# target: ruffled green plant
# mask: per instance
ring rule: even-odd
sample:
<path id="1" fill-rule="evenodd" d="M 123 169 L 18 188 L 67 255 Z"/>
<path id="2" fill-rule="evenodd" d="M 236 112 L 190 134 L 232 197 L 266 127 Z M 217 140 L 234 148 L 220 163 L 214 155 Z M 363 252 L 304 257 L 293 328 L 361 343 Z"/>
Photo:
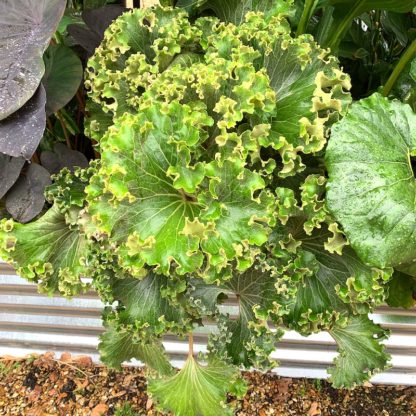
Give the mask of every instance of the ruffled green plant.
<path id="1" fill-rule="evenodd" d="M 93 286 L 107 305 L 103 315 L 106 329 L 99 347 L 103 361 L 114 368 L 133 358 L 143 361 L 149 368 L 149 391 L 162 408 L 184 416 L 233 414 L 226 404 L 227 393 L 242 395 L 245 390 L 238 371 L 242 368 L 270 369 L 277 364 L 270 358 L 285 327 L 305 335 L 327 329 L 338 344 L 340 353 L 330 371 L 334 386 L 351 387 L 387 367 L 388 357 L 381 342 L 387 333 L 367 317 L 370 311 L 385 300 L 392 269 L 367 265 L 359 259 L 327 209 L 325 198 L 326 174 L 323 157 L 330 129 L 346 112 L 350 103 L 350 80 L 327 50 L 320 48 L 308 34 L 292 38 L 287 18 L 291 10 L 291 1 L 276 2 L 280 7 L 269 8 L 267 1 L 244 2 L 239 16 L 222 7 L 223 2 L 205 2 L 203 8 L 219 15 L 190 20 L 186 11 L 164 7 L 126 12 L 106 30 L 104 41 L 90 60 L 86 84 L 89 91 L 87 130 L 102 157 L 85 171 L 61 172 L 47 193 L 51 208 L 43 217 L 26 225 L 4 220 L 0 226 L 1 255 L 18 267 L 20 272 L 49 293 L 59 291 L 68 297 Z M 163 346 L 164 336 L 189 337 L 190 350 L 184 368 L 178 372 L 171 367 Z M 210 331 L 206 353 L 197 357 L 193 347 L 193 336 L 203 329 Z M 223 304 L 226 298 L 236 299 L 239 309 L 233 310 Z"/>

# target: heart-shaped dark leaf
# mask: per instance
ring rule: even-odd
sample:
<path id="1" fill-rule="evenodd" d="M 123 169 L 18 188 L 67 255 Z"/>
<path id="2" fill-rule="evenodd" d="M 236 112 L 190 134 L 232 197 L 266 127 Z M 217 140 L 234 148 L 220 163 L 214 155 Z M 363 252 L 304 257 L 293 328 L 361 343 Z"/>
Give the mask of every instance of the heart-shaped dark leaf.
<path id="1" fill-rule="evenodd" d="M 44 168 L 37 164 L 31 164 L 28 168 L 25 175 L 22 175 L 13 187 L 9 192 L 6 199 L 6 209 L 12 216 L 16 220 L 22 223 L 25 223 L 30 221 L 38 215 L 42 210 L 45 202 L 44 191 L 46 187 L 51 184 L 50 173 Z"/>
<path id="2" fill-rule="evenodd" d="M 12 114 L 24 105 L 33 95 L 38 87 L 45 70 L 42 56 L 49 43 L 51 37 L 55 31 L 65 9 L 66 0 L 1 0 L 0 5 L 0 48 L 1 52 L 0 69 L 0 121 Z"/>
<path id="3" fill-rule="evenodd" d="M 17 158 L 6 155 L 0 153 L 0 198 L 3 198 L 7 191 L 11 188 L 18 178 L 20 174 L 22 168 L 25 162 L 24 158 Z"/>
<path id="4" fill-rule="evenodd" d="M 71 37 L 88 52 L 89 55 L 92 55 L 103 39 L 105 31 L 111 23 L 114 20 L 128 9 L 118 5 L 107 5 L 97 9 L 87 10 L 83 12 L 82 16 L 86 24 L 87 25 L 73 24 L 68 25 L 67 30 Z"/>
<path id="5" fill-rule="evenodd" d="M 81 83 L 83 76 L 83 67 L 80 59 L 70 48 L 63 45 L 50 45 L 44 55 L 45 68 L 45 74 L 42 82 L 45 88 L 47 97 L 46 108 L 47 115 L 50 115 L 66 105 L 75 95 Z"/>
<path id="6" fill-rule="evenodd" d="M 69 149 L 65 144 L 61 143 L 55 143 L 53 151 L 46 151 L 42 152 L 40 157 L 42 165 L 52 174 L 55 174 L 65 167 L 73 171 L 75 167 L 87 168 L 88 164 L 88 160 L 81 152 L 74 150 Z"/>
<path id="7" fill-rule="evenodd" d="M 6 119 L 0 122 L 0 152 L 11 156 L 18 157 L 22 156 L 27 159 L 30 159 L 39 144 L 45 130 L 46 116 L 45 110 L 46 98 L 45 88 L 41 84 L 34 96 L 20 109 Z"/>

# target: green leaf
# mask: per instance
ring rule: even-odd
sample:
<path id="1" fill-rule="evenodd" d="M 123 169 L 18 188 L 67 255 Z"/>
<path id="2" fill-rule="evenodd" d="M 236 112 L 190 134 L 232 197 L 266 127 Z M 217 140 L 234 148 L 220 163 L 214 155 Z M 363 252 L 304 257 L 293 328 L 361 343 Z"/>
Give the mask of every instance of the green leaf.
<path id="1" fill-rule="evenodd" d="M 198 237 L 183 231 L 188 221 L 194 221 L 201 209 L 193 196 L 188 197 L 186 193 L 174 187 L 174 180 L 167 175 L 168 167 L 177 165 L 179 156 L 176 143 L 186 139 L 198 141 L 200 134 L 197 125 L 193 126 L 191 119 L 185 123 L 186 108 L 176 105 L 169 108 L 170 116 L 162 113 L 158 107 L 144 111 L 135 116 L 125 114 L 103 139 L 102 165 L 98 176 L 106 182 L 105 187 L 111 193 L 100 195 L 105 189 L 95 190 L 92 184 L 87 189 L 91 197 L 89 211 L 100 230 L 110 235 L 112 240 L 124 245 L 124 261 L 135 256 L 135 269 L 139 269 L 146 263 L 151 266 L 157 266 L 162 273 L 168 273 L 171 261 L 177 264 L 181 273 L 192 271 L 202 264 L 202 256 L 198 251 Z"/>
<path id="2" fill-rule="evenodd" d="M 101 360 L 107 365 L 112 368 L 120 369 L 123 362 L 128 361 L 134 358 L 141 361 L 158 374 L 162 376 L 168 376 L 172 374 L 173 370 L 165 353 L 163 346 L 160 341 L 143 342 L 137 340 L 131 332 L 119 328 L 115 325 L 107 324 L 105 332 L 100 337 L 99 350 Z"/>
<path id="3" fill-rule="evenodd" d="M 293 0 L 230 0 L 225 2 L 220 0 L 205 0 L 200 8 L 202 11 L 207 10 L 213 11 L 218 18 L 224 22 L 231 23 L 238 25 L 245 21 L 245 17 L 248 12 L 260 12 L 264 14 L 264 20 L 267 22 L 271 17 L 278 16 L 287 16 L 294 13 Z"/>
<path id="4" fill-rule="evenodd" d="M 45 88 L 47 97 L 46 108 L 47 114 L 49 115 L 57 111 L 66 105 L 75 95 L 81 83 L 83 76 L 83 69 L 81 61 L 75 53 L 69 48 L 63 45 L 50 45 L 44 54 L 45 68 L 45 73 L 43 79 L 43 84 Z"/>
<path id="5" fill-rule="evenodd" d="M 404 266 L 413 262 L 416 249 L 416 182 L 411 161 L 416 149 L 416 116 L 408 106 L 396 101 L 391 101 L 376 94 L 353 105 L 347 116 L 333 128 L 326 154 L 326 162 L 329 173 L 329 180 L 327 190 L 327 203 L 334 216 L 341 224 L 352 246 L 358 255 L 365 263 L 382 268 L 389 266 Z"/>
<path id="6" fill-rule="evenodd" d="M 0 3 L 0 48 L 3 52 L 0 64 L 0 109 L 0 120 L 4 119 L 23 106 L 34 94 L 39 85 L 45 70 L 42 56 L 49 43 L 50 39 L 55 31 L 67 5 L 65 0 L 47 0 L 43 1 L 31 0 L 5 0 Z"/>
<path id="7" fill-rule="evenodd" d="M 165 276 L 157 275 L 152 272 L 148 272 L 147 276 L 142 279 L 138 279 L 126 277 L 121 279 L 116 279 L 112 286 L 112 292 L 115 300 L 121 301 L 123 308 L 119 313 L 122 322 L 132 324 L 136 334 L 141 334 L 139 338 L 143 339 L 147 336 L 159 335 L 168 332 L 185 332 L 190 319 L 185 316 L 183 309 L 178 304 L 174 305 L 168 298 L 163 296 L 162 292 L 167 290 L 168 280 Z"/>
<path id="8" fill-rule="evenodd" d="M 326 143 L 327 130 L 336 119 L 338 113 L 344 114 L 351 100 L 348 90 L 352 87 L 348 76 L 340 71 L 336 60 L 323 50 L 308 36 L 293 38 L 281 35 L 277 40 L 273 40 L 265 49 L 271 49 L 270 53 L 263 53 L 262 65 L 266 70 L 270 79 L 270 85 L 276 93 L 276 107 L 271 124 L 271 131 L 268 139 L 269 145 L 280 152 L 283 167 L 278 175 L 284 177 L 293 175 L 305 167 L 301 160 L 300 153 L 315 153 L 321 151 Z"/>
<path id="9" fill-rule="evenodd" d="M 211 355 L 240 366 L 262 368 L 269 368 L 276 365 L 269 357 L 274 350 L 277 342 L 282 335 L 282 330 L 272 331 L 268 324 L 268 320 L 273 319 L 278 323 L 279 307 L 277 303 L 279 298 L 276 288 L 277 278 L 266 271 L 253 267 L 244 273 L 235 273 L 232 279 L 217 288 L 217 293 L 209 286 L 204 290 L 201 284 L 197 286 L 197 290 L 191 294 L 195 300 L 199 297 L 200 301 L 208 310 L 212 308 L 214 301 L 222 301 L 220 295 L 232 295 L 237 297 L 239 308 L 239 313 L 236 319 L 232 319 L 227 315 L 219 315 L 219 334 L 211 334 L 208 347 Z"/>
<path id="10" fill-rule="evenodd" d="M 381 342 L 386 339 L 388 332 L 384 330 L 378 325 L 374 324 L 367 316 L 356 316 L 350 318 L 346 325 L 339 325 L 333 328 L 330 332 L 331 336 L 336 340 L 339 348 L 339 355 L 334 361 L 335 366 L 328 370 L 333 386 L 337 388 L 351 388 L 368 380 L 376 373 L 388 368 L 388 362 L 391 357 L 384 351 L 385 347 Z"/>
<path id="11" fill-rule="evenodd" d="M 416 306 L 416 279 L 404 273 L 396 271 L 393 276 L 392 280 L 389 282 L 388 291 L 388 296 L 387 301 L 388 305 L 392 307 L 409 308 Z"/>
<path id="12" fill-rule="evenodd" d="M 326 38 L 322 40 L 321 44 L 325 47 L 329 47 L 334 50 L 338 47 L 340 41 L 345 35 L 354 19 L 366 12 L 373 10 L 383 10 L 392 11 L 398 13 L 410 12 L 416 4 L 416 0 L 324 0 L 320 2 L 320 6 L 324 7 L 333 6 L 334 8 L 333 17 L 330 29 L 326 31 Z"/>
<path id="13" fill-rule="evenodd" d="M 226 395 L 231 389 L 239 373 L 237 369 L 220 362 L 213 362 L 205 366 L 200 365 L 191 355 L 187 360 L 183 369 L 169 379 L 149 380 L 148 390 L 151 395 L 160 405 L 164 409 L 172 412 L 177 416 L 223 416 L 227 415 L 231 416 L 233 413 L 231 409 L 226 407 Z"/>
<path id="14" fill-rule="evenodd" d="M 81 276 L 88 276 L 87 269 L 84 265 L 84 261 L 88 253 L 88 243 L 84 236 L 80 234 L 77 228 L 68 225 L 65 219 L 65 215 L 61 213 L 58 207 L 55 205 L 50 209 L 39 220 L 26 224 L 15 223 L 10 220 L 3 220 L 0 224 L 0 253 L 2 258 L 15 266 L 19 275 L 38 284 L 39 290 L 51 295 L 57 291 L 66 296 L 73 296 L 86 288 L 85 284 L 80 280 Z"/>

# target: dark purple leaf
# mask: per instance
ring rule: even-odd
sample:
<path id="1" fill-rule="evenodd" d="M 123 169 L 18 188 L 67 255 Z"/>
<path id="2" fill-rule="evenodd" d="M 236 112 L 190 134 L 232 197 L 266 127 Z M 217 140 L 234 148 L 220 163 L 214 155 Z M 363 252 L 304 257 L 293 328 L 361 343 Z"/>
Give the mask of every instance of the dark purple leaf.
<path id="1" fill-rule="evenodd" d="M 69 149 L 67 146 L 61 143 L 56 143 L 54 146 L 54 151 L 46 151 L 42 152 L 40 157 L 42 165 L 52 174 L 55 174 L 65 167 L 73 171 L 75 167 L 79 167 L 84 168 L 88 167 L 88 160 L 81 152 L 74 150 Z"/>
<path id="2" fill-rule="evenodd" d="M 0 153 L 0 199 L 3 198 L 7 191 L 11 188 L 18 178 L 20 174 L 22 168 L 25 162 L 24 158 L 17 158 L 6 155 Z"/>
<path id="3" fill-rule="evenodd" d="M 51 184 L 50 173 L 44 168 L 37 164 L 30 164 L 25 175 L 22 175 L 8 193 L 6 200 L 6 209 L 12 216 L 16 220 L 22 223 L 29 222 L 41 212 L 45 203 L 45 199 L 44 195 L 45 187 Z"/>
<path id="4" fill-rule="evenodd" d="M 89 55 L 92 55 L 103 39 L 105 31 L 112 22 L 114 20 L 128 9 L 118 5 L 108 5 L 96 9 L 84 11 L 82 15 L 86 25 L 74 24 L 68 25 L 67 30 L 71 37 L 88 52 Z"/>
<path id="5" fill-rule="evenodd" d="M 43 59 L 43 54 L 47 47 L 51 38 L 65 10 L 66 0 L 0 0 L 0 48 L 1 52 L 0 69 L 0 121 L 12 114 L 20 108 L 32 97 L 39 85 L 45 69 Z"/>
<path id="6" fill-rule="evenodd" d="M 75 95 L 81 83 L 83 76 L 83 69 L 82 64 L 79 58 L 69 47 L 62 45 L 50 45 L 45 53 L 44 58 L 46 70 L 42 82 L 45 88 L 47 97 L 46 106 L 47 115 L 54 113 L 66 105 Z"/>
<path id="7" fill-rule="evenodd" d="M 40 85 L 37 92 L 23 107 L 4 120 L 0 121 L 0 152 L 11 156 L 18 157 L 22 156 L 27 159 L 30 159 L 39 144 L 45 130 L 46 116 L 45 110 L 46 94 L 42 85 Z"/>

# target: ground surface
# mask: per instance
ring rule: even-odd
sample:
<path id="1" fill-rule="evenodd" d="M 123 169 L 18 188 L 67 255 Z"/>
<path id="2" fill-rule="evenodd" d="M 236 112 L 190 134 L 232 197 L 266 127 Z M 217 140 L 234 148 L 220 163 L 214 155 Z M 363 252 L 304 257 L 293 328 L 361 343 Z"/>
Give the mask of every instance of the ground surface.
<path id="1" fill-rule="evenodd" d="M 152 402 L 145 393 L 146 383 L 142 370 L 135 368 L 126 368 L 119 372 L 112 371 L 100 366 L 94 366 L 88 357 L 71 357 L 68 353 L 57 359 L 49 353 L 40 357 L 17 361 L 9 357 L 3 357 L 0 362 L 0 416 L 7 416 L 112 416 L 116 409 L 128 402 L 139 415 L 157 415 Z M 244 375 L 249 384 L 249 389 L 245 398 L 235 403 L 237 409 L 236 414 L 242 416 L 285 416 L 290 415 L 307 416 L 416 416 L 416 387 L 373 386 L 369 385 L 352 391 L 334 390 L 325 382 L 311 380 L 285 379 L 270 374 L 248 373 Z"/>

